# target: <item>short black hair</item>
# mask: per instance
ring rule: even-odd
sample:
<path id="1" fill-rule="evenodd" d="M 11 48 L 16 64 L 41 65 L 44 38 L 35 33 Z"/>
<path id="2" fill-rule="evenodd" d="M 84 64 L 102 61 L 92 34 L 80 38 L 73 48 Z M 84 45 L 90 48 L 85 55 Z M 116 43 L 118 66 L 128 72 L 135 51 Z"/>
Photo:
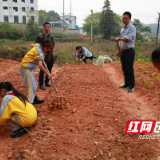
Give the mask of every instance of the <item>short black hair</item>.
<path id="1" fill-rule="evenodd" d="M 132 16 L 130 12 L 127 11 L 122 14 L 124 15 L 128 15 L 131 20 L 131 18 Z"/>
<path id="2" fill-rule="evenodd" d="M 44 37 L 40 40 L 42 41 L 40 42 L 43 47 L 47 46 L 51 47 L 52 45 L 50 38 Z"/>
<path id="3" fill-rule="evenodd" d="M 152 52 L 151 59 L 153 63 L 160 63 L 160 47 L 157 48 Z"/>
<path id="4" fill-rule="evenodd" d="M 52 25 L 48 22 L 46 22 L 43 24 L 43 27 L 47 24 L 51 25 L 50 26 Z"/>
<path id="5" fill-rule="evenodd" d="M 75 50 L 76 48 L 76 50 L 81 49 L 83 48 L 80 46 L 76 46 Z"/>

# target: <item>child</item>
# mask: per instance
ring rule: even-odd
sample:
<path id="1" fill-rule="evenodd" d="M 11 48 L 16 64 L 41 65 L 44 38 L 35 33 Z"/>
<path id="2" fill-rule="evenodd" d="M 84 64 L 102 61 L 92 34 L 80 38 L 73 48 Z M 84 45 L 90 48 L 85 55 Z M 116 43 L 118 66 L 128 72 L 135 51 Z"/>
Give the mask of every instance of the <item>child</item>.
<path id="1" fill-rule="evenodd" d="M 34 69 L 38 66 L 48 77 L 49 78 L 51 78 L 51 76 L 44 67 L 42 63 L 45 57 L 45 53 L 49 51 L 51 49 L 51 45 L 52 45 L 49 39 L 47 38 L 43 38 L 40 44 L 39 43 L 35 43 L 32 49 L 26 54 L 21 63 L 21 67 L 20 70 L 25 82 L 25 83 L 27 87 L 28 98 L 30 102 L 30 103 L 35 104 L 39 104 L 44 102 L 44 100 L 41 100 L 36 96 L 37 82 L 32 71 Z"/>
<path id="2" fill-rule="evenodd" d="M 159 47 L 153 51 L 151 57 L 152 62 L 154 66 L 158 69 L 159 72 L 160 70 L 160 47 Z"/>
<path id="3" fill-rule="evenodd" d="M 0 110 L 0 126 L 4 124 L 6 121 L 11 128 L 13 132 L 11 135 L 12 138 L 20 137 L 22 135 L 27 133 L 29 128 L 27 127 L 31 127 L 36 120 L 37 118 L 37 112 L 33 105 L 28 101 L 27 97 L 26 97 L 14 88 L 10 82 L 1 82 L 0 85 L 0 97 L 3 97 L 2 102 Z"/>
<path id="4" fill-rule="evenodd" d="M 86 60 L 87 59 L 91 59 L 92 60 L 96 58 L 96 57 L 93 56 L 91 52 L 84 47 L 78 46 L 76 48 L 77 53 L 76 54 L 76 60 L 77 62 L 80 58 L 80 61 L 85 61 L 83 62 L 87 63 Z"/>

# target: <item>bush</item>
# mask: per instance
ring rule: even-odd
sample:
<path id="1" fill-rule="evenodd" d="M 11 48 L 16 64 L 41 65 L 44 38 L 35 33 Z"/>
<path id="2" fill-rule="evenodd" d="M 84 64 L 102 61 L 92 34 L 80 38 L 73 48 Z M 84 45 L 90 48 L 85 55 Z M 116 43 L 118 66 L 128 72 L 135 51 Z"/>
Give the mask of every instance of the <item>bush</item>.
<path id="1" fill-rule="evenodd" d="M 19 30 L 13 26 L 12 26 L 7 22 L 3 22 L 5 23 L 1 23 L 0 26 L 0 39 L 3 39 L 4 38 L 13 40 L 20 39 L 24 36 L 23 33 L 23 31 L 21 30 Z"/>

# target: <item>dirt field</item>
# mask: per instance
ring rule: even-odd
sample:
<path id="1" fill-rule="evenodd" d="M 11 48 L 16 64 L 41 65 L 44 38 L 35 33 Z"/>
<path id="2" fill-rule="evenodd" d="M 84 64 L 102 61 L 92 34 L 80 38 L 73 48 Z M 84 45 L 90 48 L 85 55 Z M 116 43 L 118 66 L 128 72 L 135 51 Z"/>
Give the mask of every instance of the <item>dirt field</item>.
<path id="1" fill-rule="evenodd" d="M 35 160 L 109 160 L 156 160 L 158 156 L 160 156 L 159 150 L 160 146 L 160 140 L 138 140 L 139 134 L 124 134 L 128 119 L 129 120 L 160 120 L 160 82 L 156 76 L 160 76 L 150 63 L 140 62 L 135 62 L 136 83 L 135 92 L 129 93 L 125 90 L 119 89 L 119 85 L 123 84 L 123 76 L 120 65 L 116 62 L 113 62 L 102 67 L 94 66 L 91 64 L 73 64 L 60 67 L 55 67 L 52 74 L 60 94 L 64 96 L 67 100 L 67 107 L 63 109 L 57 109 L 51 110 L 51 106 L 52 98 L 55 94 L 52 88 L 49 88 L 45 91 L 37 90 L 38 97 L 45 99 L 45 103 L 41 105 L 36 105 L 35 107 L 40 110 L 36 124 L 30 129 L 29 133 L 17 139 L 10 138 L 11 130 L 6 126 L 0 127 L 0 160 L 14 159 Z M 20 63 L 15 61 L 0 59 L 0 81 L 11 81 L 16 88 L 25 94 L 27 91 L 19 70 Z M 142 71 L 144 67 L 148 73 L 146 75 Z M 35 74 L 38 80 L 38 70 L 36 70 Z"/>

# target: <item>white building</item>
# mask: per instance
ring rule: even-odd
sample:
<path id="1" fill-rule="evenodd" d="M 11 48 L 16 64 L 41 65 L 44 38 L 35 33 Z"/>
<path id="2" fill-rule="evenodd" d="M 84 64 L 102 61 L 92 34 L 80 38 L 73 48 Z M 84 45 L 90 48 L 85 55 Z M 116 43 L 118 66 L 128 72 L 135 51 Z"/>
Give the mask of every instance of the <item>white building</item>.
<path id="1" fill-rule="evenodd" d="M 31 19 L 36 23 L 38 23 L 38 0 L 0 0 L 0 22 L 2 22 L 6 21 L 10 23 L 26 23 Z"/>
<path id="2" fill-rule="evenodd" d="M 67 28 L 72 29 L 76 29 L 76 16 L 68 15 L 64 15 L 64 19 L 65 23 L 66 23 L 70 26 Z M 58 17 L 62 20 L 63 20 L 63 16 Z"/>

